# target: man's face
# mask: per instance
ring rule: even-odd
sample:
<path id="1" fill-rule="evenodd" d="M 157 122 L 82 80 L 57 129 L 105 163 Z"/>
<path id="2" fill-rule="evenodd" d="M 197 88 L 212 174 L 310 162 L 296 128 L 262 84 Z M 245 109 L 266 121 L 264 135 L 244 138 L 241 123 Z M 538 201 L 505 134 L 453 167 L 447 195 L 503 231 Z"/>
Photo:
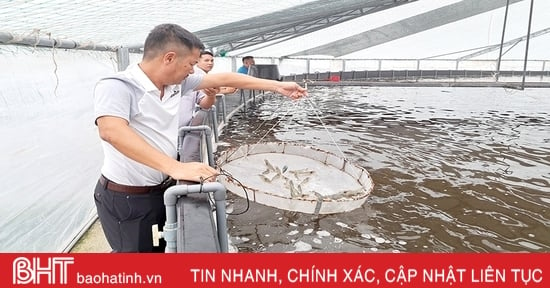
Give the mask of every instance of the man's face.
<path id="1" fill-rule="evenodd" d="M 186 78 L 191 74 L 194 73 L 193 67 L 198 61 L 200 53 L 200 49 L 194 49 L 190 50 L 186 48 L 182 48 L 180 49 L 174 49 L 174 58 L 172 62 L 168 65 L 169 67 L 168 72 L 171 84 L 179 84 Z"/>
<path id="2" fill-rule="evenodd" d="M 246 67 L 250 67 L 251 65 L 255 65 L 255 63 L 254 59 L 248 59 L 246 60 L 245 61 L 245 65 Z"/>
<path id="3" fill-rule="evenodd" d="M 207 73 L 211 71 L 213 69 L 214 63 L 214 57 L 208 54 L 203 54 L 202 57 L 201 55 L 197 64 L 198 67 Z"/>

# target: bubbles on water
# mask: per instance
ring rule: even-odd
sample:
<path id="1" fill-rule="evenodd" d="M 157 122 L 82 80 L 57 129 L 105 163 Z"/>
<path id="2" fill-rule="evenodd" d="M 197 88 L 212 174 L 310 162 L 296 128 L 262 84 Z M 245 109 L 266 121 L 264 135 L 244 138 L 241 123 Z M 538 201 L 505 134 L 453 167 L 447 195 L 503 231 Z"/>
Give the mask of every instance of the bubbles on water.
<path id="1" fill-rule="evenodd" d="M 374 239 L 376 243 L 381 244 L 386 242 L 387 241 L 383 238 L 379 237 L 375 237 Z"/>
<path id="2" fill-rule="evenodd" d="M 316 233 L 319 237 L 323 238 L 321 237 L 327 237 L 331 235 L 328 231 L 322 230 L 321 231 L 317 231 Z"/>
<path id="3" fill-rule="evenodd" d="M 486 239 L 484 239 L 480 242 L 493 250 L 498 251 L 503 251 L 502 247 L 499 245 L 495 244 L 490 241 Z"/>
<path id="4" fill-rule="evenodd" d="M 341 222 L 337 222 L 334 224 L 343 228 L 351 228 L 346 224 Z"/>
<path id="5" fill-rule="evenodd" d="M 242 237 L 236 236 L 238 237 L 234 237 L 235 243 L 236 244 L 249 242 L 250 240 L 250 239 L 246 237 Z"/>
<path id="6" fill-rule="evenodd" d="M 228 252 L 231 253 L 238 253 L 239 251 L 237 246 L 230 244 L 228 246 Z"/>
<path id="7" fill-rule="evenodd" d="M 295 248 L 293 252 L 302 252 L 311 251 L 312 249 L 312 245 L 308 243 L 301 241 L 299 241 L 294 244 L 294 248 Z"/>
<path id="8" fill-rule="evenodd" d="M 541 248 L 541 247 L 533 243 L 525 241 L 522 241 L 518 242 L 518 244 L 526 248 L 534 250 L 540 250 Z"/>
<path id="9" fill-rule="evenodd" d="M 226 213 L 229 214 L 233 213 L 234 209 L 234 205 L 231 203 L 227 203 L 226 206 Z"/>
<path id="10" fill-rule="evenodd" d="M 293 244 L 300 241 L 310 243 L 315 250 L 348 251 L 358 248 L 364 251 L 439 251 L 442 245 L 452 251 L 477 251 L 481 249 L 489 251 L 548 251 L 550 243 L 540 228 L 548 221 L 550 198 L 547 194 L 550 178 L 547 173 L 550 163 L 546 157 L 550 141 L 546 132 L 550 126 L 549 115 L 546 111 L 534 123 L 518 116 L 548 106 L 548 98 L 537 97 L 536 108 L 526 102 L 524 97 L 502 98 L 495 89 L 454 89 L 446 96 L 423 89 L 382 88 L 366 101 L 353 87 L 344 93 L 349 96 L 357 95 L 358 104 L 342 112 L 334 109 L 333 97 L 321 97 L 320 108 L 330 107 L 331 124 L 335 135 L 345 140 L 338 143 L 347 155 L 365 165 L 378 183 L 377 192 L 371 196 L 365 209 L 341 215 L 337 214 L 313 221 L 310 216 L 276 212 L 257 225 L 263 228 L 268 219 L 278 219 L 284 230 L 269 231 L 272 235 L 268 242 L 274 242 L 277 236 L 292 238 L 283 243 L 275 242 L 276 249 L 286 251 L 294 249 Z M 279 127 L 274 131 L 278 140 L 295 140 L 316 144 L 329 140 L 315 141 L 321 133 L 308 133 L 319 125 L 318 121 L 309 123 L 304 119 L 303 126 Z M 505 162 L 514 168 L 514 177 L 494 172 Z M 245 223 L 232 230 L 243 230 L 242 235 L 258 236 L 253 230 L 238 227 L 250 227 Z M 517 223 L 529 229 L 523 238 L 517 239 Z M 430 238 L 426 232 L 436 227 L 442 228 L 436 239 Z M 390 98 L 398 91 L 407 97 Z M 292 230 L 301 231 L 293 236 L 285 235 Z M 303 132 L 300 137 L 295 136 L 297 131 Z M 240 134 L 243 126 L 236 126 Z M 509 209 L 501 209 L 504 202 Z M 267 104 L 266 108 L 279 106 Z M 425 179 L 446 179 L 438 181 Z M 446 217 L 433 217 L 442 214 Z M 511 106 L 518 107 L 508 111 Z"/>

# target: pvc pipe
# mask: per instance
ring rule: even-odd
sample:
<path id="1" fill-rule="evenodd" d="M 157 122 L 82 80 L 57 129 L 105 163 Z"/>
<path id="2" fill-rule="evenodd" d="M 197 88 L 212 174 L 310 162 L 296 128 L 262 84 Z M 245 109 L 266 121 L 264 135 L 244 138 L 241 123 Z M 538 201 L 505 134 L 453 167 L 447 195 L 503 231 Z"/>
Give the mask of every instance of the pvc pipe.
<path id="1" fill-rule="evenodd" d="M 209 182 L 209 183 L 185 185 L 176 185 L 168 188 L 164 194 L 164 202 L 166 209 L 166 222 L 162 234 L 166 242 L 165 253 L 177 253 L 177 215 L 176 204 L 180 196 L 184 196 L 193 193 L 206 193 L 213 192 L 215 201 L 216 213 L 216 220 L 217 231 L 221 252 L 228 252 L 228 247 L 227 230 L 225 204 L 226 194 L 226 189 L 220 182 Z"/>

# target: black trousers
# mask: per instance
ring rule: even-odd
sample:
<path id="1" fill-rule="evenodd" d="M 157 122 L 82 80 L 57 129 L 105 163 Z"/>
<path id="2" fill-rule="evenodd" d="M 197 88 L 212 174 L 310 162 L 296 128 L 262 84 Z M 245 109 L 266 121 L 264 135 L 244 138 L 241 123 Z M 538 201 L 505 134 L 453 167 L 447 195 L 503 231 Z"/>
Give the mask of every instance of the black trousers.
<path id="1" fill-rule="evenodd" d="M 166 219 L 166 209 L 164 203 L 163 195 L 167 187 L 157 188 L 146 194 L 133 194 L 117 192 L 107 189 L 98 181 L 95 190 L 94 197 L 98 215 L 105 235 L 109 244 L 113 250 L 112 252 L 151 252 L 164 253 L 166 244 L 165 240 L 160 238 L 160 245 L 156 247 L 153 246 L 152 233 L 152 225 L 157 224 L 160 232 L 164 226 Z"/>

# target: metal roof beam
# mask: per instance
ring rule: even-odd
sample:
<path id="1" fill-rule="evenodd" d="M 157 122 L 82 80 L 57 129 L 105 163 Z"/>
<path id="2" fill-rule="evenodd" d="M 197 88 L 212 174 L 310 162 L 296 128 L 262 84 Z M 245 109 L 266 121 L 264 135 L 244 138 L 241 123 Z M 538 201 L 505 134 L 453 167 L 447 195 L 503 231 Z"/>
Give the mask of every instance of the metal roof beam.
<path id="1" fill-rule="evenodd" d="M 505 6 L 507 1 L 499 0 L 465 0 L 452 4 L 427 12 L 387 25 L 322 45 L 317 47 L 297 52 L 287 56 L 322 55 L 328 55 L 338 57 L 391 41 L 456 21 Z M 522 1 L 525 0 L 510 0 L 510 4 Z"/>
<path id="2" fill-rule="evenodd" d="M 458 58 L 460 60 L 464 60 L 473 58 L 499 49 L 500 48 L 500 44 L 495 44 L 484 48 L 478 51 Z M 503 47 L 505 47 L 518 44 L 518 43 L 526 40 L 527 39 L 527 35 L 526 35 L 508 41 L 503 43 Z M 547 33 L 550 33 L 550 28 L 546 28 L 530 34 L 530 38 L 535 38 L 535 37 L 543 35 Z"/>
<path id="3" fill-rule="evenodd" d="M 293 38 L 372 13 L 409 3 L 418 0 L 350 0 L 330 1 L 320 0 L 302 5 L 263 15 L 195 32 L 201 39 L 207 47 L 228 52 L 233 50 L 240 49 L 271 41 Z M 258 27 L 258 23 L 262 23 L 262 27 Z"/>

